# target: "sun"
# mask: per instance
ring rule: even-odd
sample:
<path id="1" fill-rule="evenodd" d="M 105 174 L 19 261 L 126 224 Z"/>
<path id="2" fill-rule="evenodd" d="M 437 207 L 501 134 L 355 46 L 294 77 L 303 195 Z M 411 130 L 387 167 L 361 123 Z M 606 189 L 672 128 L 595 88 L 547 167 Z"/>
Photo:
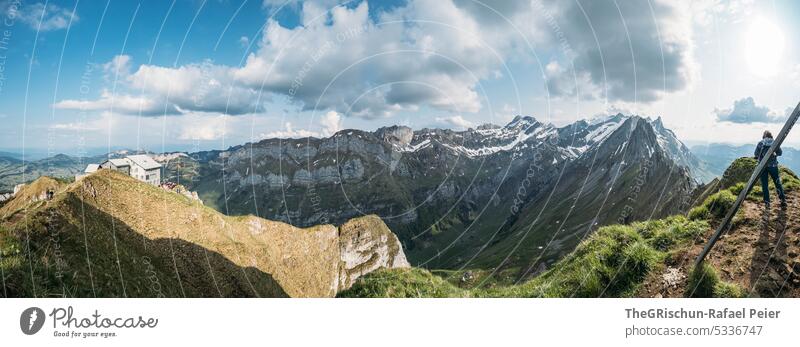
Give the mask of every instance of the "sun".
<path id="1" fill-rule="evenodd" d="M 780 28 L 772 21 L 765 18 L 758 18 L 749 26 L 745 39 L 745 55 L 748 66 L 751 72 L 760 77 L 767 77 L 774 76 L 779 70 L 779 64 L 784 48 L 784 35 Z"/>

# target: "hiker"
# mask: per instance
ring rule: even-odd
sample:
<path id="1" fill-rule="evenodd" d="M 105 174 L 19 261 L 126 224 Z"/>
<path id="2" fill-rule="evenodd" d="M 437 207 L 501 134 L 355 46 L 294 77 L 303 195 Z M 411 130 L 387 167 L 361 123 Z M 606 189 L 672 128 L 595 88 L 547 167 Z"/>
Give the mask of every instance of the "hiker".
<path id="1" fill-rule="evenodd" d="M 761 182 L 765 206 L 768 208 L 770 204 L 768 181 L 769 176 L 771 176 L 781 202 L 780 204 L 781 208 L 785 208 L 787 205 L 783 187 L 780 180 L 777 156 L 781 156 L 782 152 L 781 147 L 777 147 L 768 160 L 765 168 L 761 175 Z M 754 153 L 755 158 L 760 161 L 773 144 L 774 140 L 770 131 L 764 131 L 762 139 L 758 144 Z"/>

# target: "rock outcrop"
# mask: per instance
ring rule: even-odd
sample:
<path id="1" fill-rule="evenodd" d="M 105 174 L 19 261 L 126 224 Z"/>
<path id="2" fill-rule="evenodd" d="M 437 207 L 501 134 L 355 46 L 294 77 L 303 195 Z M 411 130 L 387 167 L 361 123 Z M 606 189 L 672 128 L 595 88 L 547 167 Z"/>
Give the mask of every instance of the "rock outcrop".
<path id="1" fill-rule="evenodd" d="M 337 291 L 348 289 L 359 277 L 381 268 L 405 268 L 410 266 L 403 252 L 400 242 L 379 217 L 371 215 L 364 217 L 353 219 L 339 227 L 339 245 L 341 261 L 339 271 Z"/>

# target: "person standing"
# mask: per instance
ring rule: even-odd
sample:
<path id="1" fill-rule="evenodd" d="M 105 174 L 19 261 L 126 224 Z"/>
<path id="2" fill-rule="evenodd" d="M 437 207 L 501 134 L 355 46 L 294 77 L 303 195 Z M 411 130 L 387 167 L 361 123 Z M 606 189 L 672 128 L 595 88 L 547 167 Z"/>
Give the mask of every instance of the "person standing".
<path id="1" fill-rule="evenodd" d="M 761 181 L 764 202 L 766 207 L 769 208 L 770 204 L 770 200 L 768 183 L 769 177 L 771 177 L 775 186 L 781 202 L 780 204 L 781 208 L 785 208 L 787 205 L 783 187 L 780 178 L 777 157 L 783 154 L 780 147 L 777 147 L 768 160 L 765 168 L 760 177 Z M 762 139 L 758 144 L 754 153 L 754 157 L 760 162 L 770 148 L 775 143 L 772 134 L 768 131 L 764 131 Z"/>

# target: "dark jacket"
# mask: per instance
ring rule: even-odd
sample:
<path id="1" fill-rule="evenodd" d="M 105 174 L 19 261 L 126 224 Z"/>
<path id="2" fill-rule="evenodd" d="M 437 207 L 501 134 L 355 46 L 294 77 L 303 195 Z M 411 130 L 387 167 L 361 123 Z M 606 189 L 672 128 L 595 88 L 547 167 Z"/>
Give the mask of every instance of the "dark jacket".
<path id="1" fill-rule="evenodd" d="M 754 155 L 755 158 L 760 161 L 769 149 L 773 144 L 774 140 L 771 138 L 765 138 L 759 142 L 755 150 Z M 767 167 L 778 167 L 777 156 L 782 155 L 782 151 L 780 147 L 777 147 L 774 152 L 772 156 L 768 159 L 767 163 Z"/>

